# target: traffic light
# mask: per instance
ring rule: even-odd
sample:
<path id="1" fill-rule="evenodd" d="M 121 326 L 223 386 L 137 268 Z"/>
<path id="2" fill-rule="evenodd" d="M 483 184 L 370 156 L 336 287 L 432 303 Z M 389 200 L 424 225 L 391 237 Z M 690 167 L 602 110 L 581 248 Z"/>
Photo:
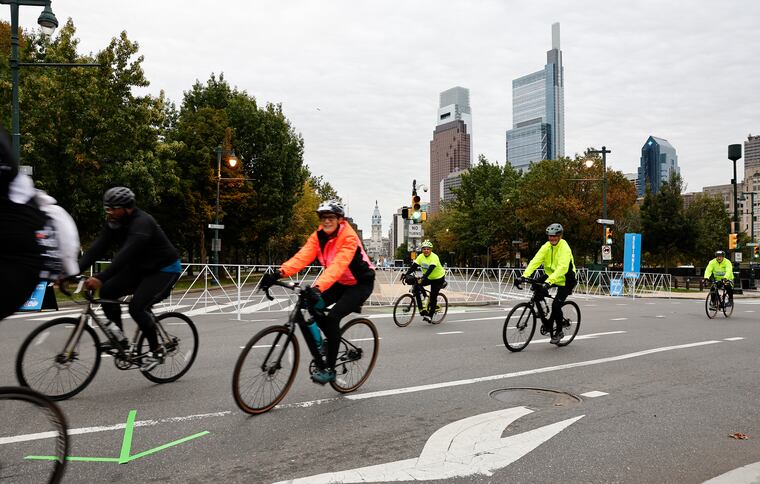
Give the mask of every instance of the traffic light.
<path id="1" fill-rule="evenodd" d="M 409 208 L 407 207 L 403 207 L 401 213 L 402 219 L 406 219 L 405 220 L 410 218 L 409 215 Z"/>
<path id="2" fill-rule="evenodd" d="M 606 226 L 605 231 L 605 243 L 610 246 L 613 242 L 613 229 Z"/>
<path id="3" fill-rule="evenodd" d="M 728 244 L 728 248 L 731 249 L 736 249 L 737 247 L 737 235 L 736 233 L 732 233 L 730 234 L 729 235 Z"/>
<path id="4" fill-rule="evenodd" d="M 760 247 L 756 246 L 754 246 L 753 249 L 753 258 L 757 259 L 760 258 Z"/>
<path id="5" fill-rule="evenodd" d="M 421 203 L 420 205 L 421 198 L 417 194 L 416 190 L 412 192 L 412 202 L 410 208 L 410 218 L 415 222 L 420 221 L 421 217 Z"/>
<path id="6" fill-rule="evenodd" d="M 420 221 L 423 222 L 427 220 L 427 213 L 426 211 L 422 211 Z"/>

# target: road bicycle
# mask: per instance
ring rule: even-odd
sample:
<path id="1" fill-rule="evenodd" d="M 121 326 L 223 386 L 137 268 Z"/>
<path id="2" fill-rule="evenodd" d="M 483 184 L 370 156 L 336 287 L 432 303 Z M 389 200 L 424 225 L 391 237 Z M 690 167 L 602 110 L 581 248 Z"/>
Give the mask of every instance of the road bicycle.
<path id="1" fill-rule="evenodd" d="M 85 291 L 82 311 L 78 317 L 65 317 L 57 318 L 43 324 L 30 333 L 22 344 L 16 359 L 16 376 L 21 385 L 34 389 L 54 400 L 68 399 L 80 392 L 92 381 L 100 366 L 101 354 L 112 357 L 116 368 L 121 370 L 140 369 L 143 365 L 143 360 L 150 352 L 147 338 L 138 326 L 131 341 L 125 347 L 107 328 L 107 323 L 96 313 L 94 306 L 104 303 L 128 304 L 128 301 L 96 299 L 91 291 Z M 176 312 L 166 312 L 153 316 L 159 344 L 163 347 L 165 357 L 162 362 L 149 371 L 139 371 L 145 378 L 156 383 L 166 383 L 176 381 L 188 371 L 196 358 L 198 347 L 198 333 L 193 321 L 186 315 Z M 102 344 L 94 327 L 100 328 L 107 341 Z M 77 293 L 81 292 L 85 278 L 79 275 Z M 64 280 L 60 286 L 61 291 L 71 297 Z"/>
<path id="2" fill-rule="evenodd" d="M 324 356 L 308 326 L 313 321 L 306 321 L 315 314 L 303 290 L 298 283 L 277 281 L 272 284 L 297 292 L 298 297 L 286 323 L 265 328 L 252 337 L 241 352 L 234 369 L 232 385 L 233 396 L 240 409 L 249 414 L 262 414 L 274 408 L 285 396 L 294 382 L 300 359 L 300 347 L 294 330 L 299 326 L 312 358 L 308 368 L 311 375 L 325 366 Z M 341 339 L 335 368 L 336 380 L 330 383 L 333 389 L 341 393 L 353 392 L 367 380 L 376 363 L 379 346 L 378 330 L 368 318 L 354 318 L 340 328 Z M 273 300 L 268 287 L 265 291 L 268 299 Z"/>
<path id="3" fill-rule="evenodd" d="M 721 310 L 725 318 L 731 317 L 733 310 L 733 304 L 729 304 L 729 298 L 726 284 L 722 281 L 713 281 L 705 301 L 705 310 L 709 319 L 713 319 L 717 314 Z"/>
<path id="4" fill-rule="evenodd" d="M 429 305 L 429 291 L 423 286 L 419 282 L 414 276 L 409 276 L 411 284 L 409 292 L 400 296 L 394 304 L 393 313 L 393 319 L 395 324 L 400 327 L 405 327 L 409 325 L 414 318 L 417 311 L 421 311 Z M 429 322 L 432 324 L 439 324 L 445 319 L 448 309 L 448 298 L 443 292 L 439 292 L 436 307 L 434 312 L 430 317 Z M 445 282 L 442 288 L 448 286 Z"/>
<path id="5" fill-rule="evenodd" d="M 27 387 L 0 387 L 0 482 L 39 482 L 60 483 L 66 469 L 66 457 L 69 445 L 67 423 L 64 415 L 60 409 L 53 401 L 41 394 Z M 32 436 L 31 444 L 17 445 L 28 436 Z M 30 450 L 37 455 L 29 456 Z"/>
<path id="6" fill-rule="evenodd" d="M 546 299 L 553 299 L 540 281 L 533 279 L 520 277 L 518 281 L 529 283 L 532 294 L 530 301 L 517 304 L 509 313 L 504 323 L 503 330 L 503 340 L 506 347 L 513 352 L 518 352 L 524 349 L 530 343 L 536 328 L 536 316 L 542 321 L 540 331 L 543 336 L 552 333 L 549 325 L 551 306 Z M 581 322 L 581 311 L 575 302 L 566 300 L 561 307 L 562 315 L 562 331 L 565 335 L 556 346 L 566 346 L 573 341 L 579 330 Z"/>

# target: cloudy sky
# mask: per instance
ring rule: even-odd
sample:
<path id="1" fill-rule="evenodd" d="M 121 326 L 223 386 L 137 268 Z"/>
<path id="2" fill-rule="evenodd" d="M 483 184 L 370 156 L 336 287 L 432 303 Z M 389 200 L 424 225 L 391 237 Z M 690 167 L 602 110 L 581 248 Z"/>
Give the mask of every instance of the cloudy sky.
<path id="1" fill-rule="evenodd" d="M 737 0 L 673 2 L 654 1 L 440 0 L 306 0 L 201 2 L 190 0 L 54 0 L 52 6 L 60 22 L 71 16 L 76 26 L 82 52 L 98 51 L 123 30 L 140 45 L 151 94 L 163 90 L 177 105 L 193 83 L 222 72 L 231 84 L 266 102 L 282 103 L 287 116 L 305 141 L 305 159 L 312 172 L 330 181 L 349 204 L 349 212 L 368 236 L 375 199 L 379 202 L 385 233 L 392 213 L 408 201 L 413 179 L 429 184 L 429 148 L 441 91 L 458 85 L 470 89 L 475 151 L 493 161 L 505 162 L 505 131 L 512 126 L 511 79 L 542 69 L 551 45 L 551 23 L 560 22 L 565 75 L 566 155 L 605 145 L 612 151 L 607 160 L 615 170 L 636 172 L 642 146 L 649 134 L 668 139 L 675 148 L 688 191 L 700 191 L 703 186 L 729 183 L 732 175 L 726 147 L 760 133 L 760 0 Z M 40 9 L 22 6 L 21 26 L 34 29 Z M 2 6 L 2 18 L 9 19 L 8 6 Z"/>

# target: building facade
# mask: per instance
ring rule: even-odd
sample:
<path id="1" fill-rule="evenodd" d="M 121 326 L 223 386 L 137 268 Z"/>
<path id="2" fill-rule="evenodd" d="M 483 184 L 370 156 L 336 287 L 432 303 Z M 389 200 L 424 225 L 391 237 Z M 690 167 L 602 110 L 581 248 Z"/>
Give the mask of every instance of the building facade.
<path id="1" fill-rule="evenodd" d="M 671 173 L 681 174 L 678 166 L 676 150 L 667 140 L 660 138 L 650 136 L 643 146 L 641 152 L 640 165 L 638 169 L 638 194 L 640 197 L 645 195 L 647 186 L 651 189 L 652 193 L 657 193 L 664 182 L 668 181 Z"/>
<path id="2" fill-rule="evenodd" d="M 430 214 L 439 212 L 442 194 L 441 189 L 441 183 L 450 173 L 464 170 L 470 168 L 471 137 L 466 124 L 463 120 L 455 120 L 437 126 L 433 134 L 433 138 L 430 143 Z"/>
<path id="3" fill-rule="evenodd" d="M 513 80 L 512 84 L 513 106 L 513 128 L 506 132 L 506 158 L 516 169 L 529 170 L 530 163 L 548 159 L 554 159 L 564 156 L 565 134 L 564 105 L 564 74 L 560 44 L 560 24 L 555 22 L 552 26 L 552 49 L 547 52 L 547 62 L 544 69 Z"/>
<path id="4" fill-rule="evenodd" d="M 378 262 L 388 257 L 388 241 L 383 238 L 382 233 L 382 220 L 377 201 L 376 202 L 372 217 L 371 232 L 371 237 L 364 241 L 365 249 L 368 255 L 373 261 Z"/>
<path id="5" fill-rule="evenodd" d="M 441 180 L 440 187 L 441 199 L 441 203 L 444 204 L 451 202 L 457 198 L 452 189 L 460 187 L 462 183 L 462 175 L 466 173 L 469 170 L 458 170 L 448 174 L 445 178 Z"/>

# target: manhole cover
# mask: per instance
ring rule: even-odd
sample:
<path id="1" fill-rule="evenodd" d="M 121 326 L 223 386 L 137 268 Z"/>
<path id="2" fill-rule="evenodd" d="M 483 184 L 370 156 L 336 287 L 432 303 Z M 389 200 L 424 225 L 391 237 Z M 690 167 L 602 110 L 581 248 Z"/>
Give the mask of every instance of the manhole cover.
<path id="1" fill-rule="evenodd" d="M 490 396 L 498 401 L 512 405 L 520 405 L 535 408 L 567 408 L 582 404 L 582 399 L 572 394 L 565 392 L 548 389 L 516 387 L 495 390 L 490 392 Z"/>

